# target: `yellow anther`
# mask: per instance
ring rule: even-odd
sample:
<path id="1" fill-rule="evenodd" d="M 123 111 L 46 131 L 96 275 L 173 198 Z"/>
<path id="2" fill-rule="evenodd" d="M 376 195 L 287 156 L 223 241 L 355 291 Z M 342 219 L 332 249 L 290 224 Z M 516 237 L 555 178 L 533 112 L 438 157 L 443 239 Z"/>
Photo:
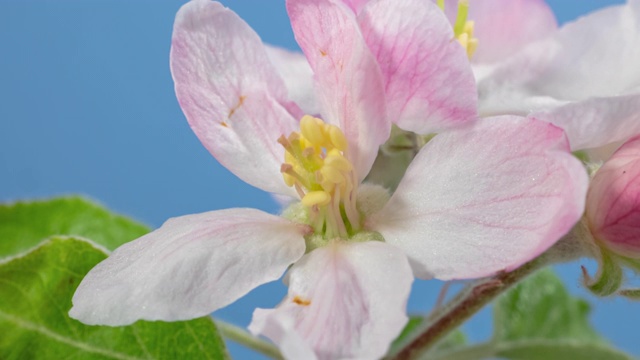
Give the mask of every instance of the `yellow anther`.
<path id="1" fill-rule="evenodd" d="M 337 127 L 333 125 L 328 125 L 327 130 L 330 139 L 333 146 L 337 149 L 341 151 L 345 151 L 348 145 L 347 141 L 342 131 Z"/>
<path id="2" fill-rule="evenodd" d="M 304 138 L 313 146 L 322 146 L 325 142 L 325 136 L 323 133 L 323 123 L 321 120 L 308 115 L 305 115 L 300 122 L 300 126 L 301 132 Z"/>
<path id="3" fill-rule="evenodd" d="M 284 161 L 281 168 L 284 181 L 288 186 L 293 186 L 300 197 L 302 205 L 308 208 L 311 224 L 316 232 L 329 239 L 337 237 L 345 238 L 359 229 L 361 225 L 355 201 L 355 195 L 357 188 L 352 165 L 345 156 L 344 152 L 348 146 L 345 136 L 337 126 L 326 124 L 320 119 L 310 116 L 305 116 L 300 121 L 300 132 L 293 132 L 287 137 L 282 137 L 277 141 L 285 148 Z"/>
<path id="4" fill-rule="evenodd" d="M 478 44 L 478 39 L 476 38 L 471 38 L 468 43 L 467 50 L 467 54 L 469 58 L 471 58 L 475 52 L 477 48 Z"/>
<path id="5" fill-rule="evenodd" d="M 326 168 L 328 166 L 339 170 L 342 172 L 348 172 L 352 170 L 353 166 L 345 157 L 340 154 L 331 153 L 325 158 L 324 162 Z"/>
<path id="6" fill-rule="evenodd" d="M 331 196 L 327 192 L 323 191 L 310 191 L 303 197 L 301 201 L 303 205 L 310 207 L 317 205 L 318 206 L 323 206 L 328 204 L 331 200 Z"/>
<path id="7" fill-rule="evenodd" d="M 320 171 L 322 175 L 323 180 L 331 182 L 337 184 L 342 183 L 346 180 L 345 179 L 344 175 L 340 172 L 340 170 L 334 167 L 330 166 L 324 166 Z"/>
<path id="8" fill-rule="evenodd" d="M 473 37 L 474 27 L 474 22 L 467 20 L 469 9 L 469 0 L 459 0 L 458 5 L 458 10 L 455 22 L 453 26 L 454 30 L 454 36 L 466 51 L 469 58 L 471 58 L 477 48 L 478 40 Z"/>
<path id="9" fill-rule="evenodd" d="M 474 29 L 474 25 L 475 25 L 474 21 L 467 21 L 465 24 L 463 32 L 468 34 L 470 38 L 473 38 Z"/>
<path id="10" fill-rule="evenodd" d="M 458 36 L 458 41 L 462 46 L 463 48 L 467 49 L 469 42 L 469 37 L 467 33 L 463 33 Z"/>

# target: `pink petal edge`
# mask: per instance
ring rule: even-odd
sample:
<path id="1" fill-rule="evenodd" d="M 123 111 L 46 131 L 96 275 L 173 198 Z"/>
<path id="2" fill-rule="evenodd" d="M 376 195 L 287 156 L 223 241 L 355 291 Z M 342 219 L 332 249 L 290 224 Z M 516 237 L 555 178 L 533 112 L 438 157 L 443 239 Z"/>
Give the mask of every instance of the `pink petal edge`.
<path id="1" fill-rule="evenodd" d="M 306 56 L 313 70 L 324 121 L 340 126 L 350 144 L 346 155 L 354 165 L 360 181 L 366 176 L 377 155 L 378 147 L 387 140 L 391 127 L 386 111 L 386 103 L 382 77 L 377 62 L 367 47 L 359 28 L 353 11 L 339 0 L 287 0 L 286 4 L 296 39 Z"/>
<path id="2" fill-rule="evenodd" d="M 401 128 L 422 134 L 438 132 L 459 126 L 475 119 L 477 115 L 477 92 L 474 76 L 465 51 L 457 42 L 452 41 L 453 35 L 451 27 L 442 11 L 432 2 L 420 0 L 373 0 L 366 5 L 358 17 L 359 23 L 368 46 L 378 61 L 384 78 L 389 117 Z"/>
<path id="3" fill-rule="evenodd" d="M 287 90 L 269 60 L 259 37 L 246 23 L 230 10 L 218 3 L 206 0 L 194 0 L 183 5 L 176 16 L 171 47 L 170 62 L 177 97 L 181 107 L 191 127 L 203 144 L 219 162 L 244 181 L 265 191 L 295 196 L 294 191 L 285 184 L 280 173 L 280 166 L 284 159 L 284 150 L 277 142 L 278 138 L 298 129 L 298 122 L 289 111 L 297 113 L 296 106 L 287 100 Z"/>
<path id="4" fill-rule="evenodd" d="M 636 136 L 624 144 L 604 164 L 596 173 L 591 183 L 587 197 L 587 204 L 586 215 L 593 235 L 599 242 L 620 255 L 635 258 L 640 258 L 640 136 Z"/>
<path id="5" fill-rule="evenodd" d="M 582 217 L 588 180 L 584 166 L 569 152 L 567 140 L 562 130 L 546 122 L 510 116 L 479 120 L 474 129 L 448 132 L 438 135 L 425 146 L 412 162 L 395 193 L 382 211 L 369 222 L 370 229 L 379 231 L 388 243 L 398 246 L 408 254 L 416 276 L 422 278 L 435 277 L 442 280 L 476 278 L 514 269 L 538 255 L 559 240 Z"/>
<path id="6" fill-rule="evenodd" d="M 360 243 L 335 243 L 315 250 L 304 257 L 292 267 L 287 276 L 289 287 L 288 295 L 276 309 L 256 309 L 250 328 L 252 333 L 266 335 L 277 344 L 288 359 L 371 359 L 383 357 L 391 342 L 399 333 L 407 321 L 406 306 L 413 278 L 406 256 L 398 249 L 388 244 L 373 241 Z"/>
<path id="7" fill-rule="evenodd" d="M 87 324 L 117 326 L 130 324 L 138 320 L 155 320 L 174 321 L 191 319 L 207 315 L 214 311 L 231 303 L 259 285 L 280 278 L 289 265 L 303 256 L 306 247 L 303 236 L 305 227 L 276 216 L 253 209 L 228 209 L 170 219 L 160 228 L 115 250 L 108 258 L 100 263 L 87 274 L 75 292 L 70 316 Z"/>

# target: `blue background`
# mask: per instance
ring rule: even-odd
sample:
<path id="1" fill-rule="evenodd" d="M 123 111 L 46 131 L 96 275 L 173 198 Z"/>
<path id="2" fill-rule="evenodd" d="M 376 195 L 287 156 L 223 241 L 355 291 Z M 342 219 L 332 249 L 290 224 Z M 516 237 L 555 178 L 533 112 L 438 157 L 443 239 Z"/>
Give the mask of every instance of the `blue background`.
<path id="1" fill-rule="evenodd" d="M 269 195 L 243 183 L 218 164 L 201 145 L 189 128 L 175 98 L 168 64 L 173 18 L 183 1 L 131 0 L 76 0 L 70 1 L 0 0 L 0 201 L 48 197 L 61 194 L 82 193 L 99 200 L 114 210 L 128 214 L 156 228 L 169 217 L 231 207 L 252 207 L 276 213 L 278 208 Z M 640 341 L 635 325 L 640 323 L 640 305 L 621 299 L 597 299 L 585 293 L 579 286 L 579 263 L 561 266 L 560 272 L 572 292 L 585 295 L 594 305 L 593 322 L 604 335 L 622 349 L 640 356 Z M 282 1 L 223 1 L 250 24 L 265 42 L 293 49 L 297 48 Z M 254 307 L 271 307 L 277 304 L 287 290 L 279 281 L 259 288 L 234 304 L 216 313 L 218 317 L 240 325 L 248 325 Z M 622 1 L 600 0 L 549 0 L 561 24 L 595 9 Z M 412 312 L 426 312 L 433 306 L 440 284 L 436 281 L 416 283 L 409 307 Z M 490 331 L 490 313 L 485 311 L 465 327 L 473 340 L 488 338 Z M 231 353 L 240 358 L 247 358 L 249 353 L 232 344 Z"/>

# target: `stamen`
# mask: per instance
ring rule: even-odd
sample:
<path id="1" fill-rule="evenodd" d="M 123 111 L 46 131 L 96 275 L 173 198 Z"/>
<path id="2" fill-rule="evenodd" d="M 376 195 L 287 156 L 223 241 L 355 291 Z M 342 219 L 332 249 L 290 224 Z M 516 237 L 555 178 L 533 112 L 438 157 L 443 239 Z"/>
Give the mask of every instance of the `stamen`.
<path id="1" fill-rule="evenodd" d="M 326 124 L 321 120 L 307 115 L 302 118 L 300 122 L 301 132 L 293 132 L 287 137 L 282 136 L 277 140 L 285 149 L 284 164 L 280 167 L 285 183 L 289 186 L 294 186 L 300 196 L 302 204 L 309 208 L 309 219 L 315 233 L 319 234 L 328 239 L 337 237 L 346 238 L 350 236 L 349 231 L 357 232 L 361 226 L 358 212 L 355 206 L 354 192 L 357 185 L 357 180 L 353 170 L 353 166 L 346 157 L 344 153 L 347 149 L 348 143 L 343 133 L 337 126 Z"/>
<path id="2" fill-rule="evenodd" d="M 308 140 L 312 145 L 317 146 L 322 146 L 325 140 L 322 127 L 324 125 L 321 120 L 315 118 L 307 115 L 301 119 L 300 124 L 301 132 L 304 138 Z"/>
<path id="3" fill-rule="evenodd" d="M 347 141 L 342 132 L 338 127 L 331 125 L 329 125 L 328 130 L 328 132 L 331 142 L 336 149 L 341 151 L 345 151 L 346 150 L 348 145 Z"/>
<path id="4" fill-rule="evenodd" d="M 325 159 L 325 166 L 329 166 L 337 169 L 344 172 L 348 172 L 353 169 L 352 165 L 345 157 L 340 154 L 336 154 L 330 152 Z"/>
<path id="5" fill-rule="evenodd" d="M 459 0 L 458 5 L 458 11 L 454 27 L 454 35 L 456 38 L 466 51 L 468 58 L 472 57 L 478 45 L 478 40 L 473 37 L 474 27 L 474 21 L 468 21 L 469 1 L 467 0 Z"/>
<path id="6" fill-rule="evenodd" d="M 288 175 L 290 177 L 294 179 L 299 183 L 303 184 L 303 185 L 307 184 L 307 180 L 305 179 L 299 174 L 295 171 L 292 165 L 288 164 L 282 164 L 280 170 L 284 178 L 284 175 Z M 285 182 L 286 184 L 287 180 L 285 177 Z M 290 186 L 292 185 L 287 185 Z"/>
<path id="7" fill-rule="evenodd" d="M 456 19 L 454 27 L 454 33 L 457 37 L 464 32 L 465 27 L 467 20 L 469 5 L 468 0 L 460 0 L 458 3 L 458 10 Z"/>
<path id="8" fill-rule="evenodd" d="M 329 166 L 325 166 L 321 169 L 322 179 L 325 181 L 329 181 L 335 184 L 339 184 L 345 182 L 345 178 L 342 174 L 337 168 Z"/>
<path id="9" fill-rule="evenodd" d="M 329 204 L 331 200 L 331 196 L 327 193 L 323 191 L 311 191 L 306 194 L 302 199 L 302 203 L 306 206 L 310 207 L 315 205 L 322 206 Z"/>

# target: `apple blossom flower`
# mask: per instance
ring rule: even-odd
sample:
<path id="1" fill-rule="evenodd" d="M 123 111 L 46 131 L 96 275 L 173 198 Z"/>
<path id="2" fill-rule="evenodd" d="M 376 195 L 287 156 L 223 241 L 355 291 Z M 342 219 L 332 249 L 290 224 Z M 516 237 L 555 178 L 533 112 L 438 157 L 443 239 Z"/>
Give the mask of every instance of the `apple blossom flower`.
<path id="1" fill-rule="evenodd" d="M 259 285 L 285 276 L 289 293 L 276 309 L 256 309 L 250 331 L 273 339 L 287 358 L 380 358 L 407 321 L 406 306 L 413 277 L 448 279 L 477 278 L 513 269 L 545 251 L 573 226 L 583 213 L 587 179 L 583 166 L 570 154 L 566 136 L 559 127 L 535 119 L 509 116 L 474 122 L 475 101 L 463 102 L 455 94 L 473 94 L 475 84 L 466 80 L 468 63 L 456 60 L 465 53 L 459 46 L 448 46 L 452 34 L 441 11 L 433 4 L 420 0 L 379 0 L 366 3 L 357 13 L 339 0 L 287 0 L 287 6 L 294 32 L 314 75 L 317 103 L 307 102 L 319 112 L 309 115 L 292 100 L 291 87 L 280 78 L 258 36 L 238 16 L 215 1 L 197 0 L 185 4 L 176 15 L 171 52 L 171 67 L 178 100 L 194 132 L 215 158 L 241 179 L 263 190 L 298 198 L 280 217 L 251 209 L 230 209 L 172 218 L 156 230 L 115 250 L 109 257 L 89 272 L 76 291 L 70 316 L 89 324 L 126 325 L 140 319 L 174 321 L 204 316 L 231 303 Z M 416 130 L 441 132 L 418 153 L 392 196 L 385 189 L 363 183 L 380 147 L 388 138 L 392 120 Z"/>
<path id="2" fill-rule="evenodd" d="M 626 4 L 603 9 L 566 24 L 554 31 L 554 25 L 550 14 L 543 2 L 538 0 L 483 0 L 470 3 L 470 14 L 476 5 L 482 8 L 476 20 L 478 43 L 478 56 L 483 50 L 483 41 L 489 42 L 487 52 L 501 47 L 493 41 L 501 39 L 488 36 L 485 40 L 478 29 L 486 27 L 500 28 L 506 34 L 517 34 L 514 39 L 523 39 L 519 52 L 497 55 L 484 67 L 476 67 L 479 98 L 479 111 L 482 116 L 505 114 L 530 115 L 538 119 L 551 122 L 567 131 L 572 149 L 596 148 L 615 141 L 623 141 L 640 132 L 640 66 L 640 0 L 629 0 Z M 520 19 L 528 20 L 521 24 Z"/>
<path id="3" fill-rule="evenodd" d="M 625 139 L 640 133 L 640 74 L 636 65 L 640 60 L 640 1 L 632 0 L 625 5 L 608 8 L 582 18 L 559 29 L 550 8 L 541 0 L 481 0 L 469 2 L 453 0 L 437 1 L 444 9 L 452 25 L 458 20 L 466 21 L 469 34 L 475 41 L 470 58 L 478 82 L 480 111 L 481 115 L 504 114 L 522 114 L 546 120 L 563 127 L 570 138 L 573 150 L 585 150 L 589 161 L 606 160 Z M 617 290 L 621 284 L 622 272 L 618 261 L 620 257 L 635 257 L 629 246 L 638 235 L 633 225 L 637 196 L 634 192 L 633 177 L 634 162 L 630 160 L 634 142 L 630 141 L 596 172 L 588 192 L 586 211 L 581 225 L 574 231 L 587 245 L 590 254 L 599 260 L 600 266 L 596 279 L 591 279 L 584 268 L 585 282 L 591 290 L 602 295 L 607 295 Z"/>

